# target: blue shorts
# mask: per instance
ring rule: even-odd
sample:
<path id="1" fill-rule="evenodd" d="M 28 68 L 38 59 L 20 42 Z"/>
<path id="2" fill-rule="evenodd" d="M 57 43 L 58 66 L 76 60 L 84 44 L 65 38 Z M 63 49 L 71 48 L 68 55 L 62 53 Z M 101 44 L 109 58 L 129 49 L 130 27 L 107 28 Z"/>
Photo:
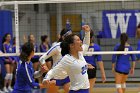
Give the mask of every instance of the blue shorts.
<path id="1" fill-rule="evenodd" d="M 66 79 L 56 79 L 56 86 L 63 86 L 68 83 L 70 82 L 70 81 L 69 77 L 64 78 Z"/>
<path id="2" fill-rule="evenodd" d="M 69 93 L 89 93 L 89 89 L 79 89 L 81 90 L 73 91 L 75 90 L 70 90 Z"/>
<path id="3" fill-rule="evenodd" d="M 15 89 L 11 92 L 14 93 L 32 93 L 32 91 L 30 90 L 17 90 Z"/>

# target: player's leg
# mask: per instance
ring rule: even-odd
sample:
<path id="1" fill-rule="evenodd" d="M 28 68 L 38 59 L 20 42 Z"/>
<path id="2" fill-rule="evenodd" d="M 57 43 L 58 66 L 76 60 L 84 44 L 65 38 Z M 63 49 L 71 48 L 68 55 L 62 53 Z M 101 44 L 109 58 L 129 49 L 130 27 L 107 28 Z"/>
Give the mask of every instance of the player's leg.
<path id="1" fill-rule="evenodd" d="M 93 88 L 95 84 L 96 78 L 92 78 L 94 79 L 89 79 L 90 86 L 89 91 L 89 93 L 94 93 L 93 89 L 95 88 Z"/>
<path id="2" fill-rule="evenodd" d="M 6 75 L 4 81 L 4 86 L 3 90 L 4 92 L 8 92 L 8 90 L 6 86 L 7 86 L 10 76 L 10 64 L 5 63 Z"/>
<path id="3" fill-rule="evenodd" d="M 123 78 L 122 74 L 121 74 L 117 72 L 115 74 L 115 81 L 116 85 L 117 93 L 123 93 L 122 86 L 121 87 L 122 78 Z"/>
<path id="4" fill-rule="evenodd" d="M 88 77 L 90 85 L 89 92 L 91 93 L 95 92 L 93 90 L 94 84 L 95 86 L 96 76 L 96 67 L 93 69 L 88 69 L 87 74 L 88 72 Z"/>
<path id="5" fill-rule="evenodd" d="M 65 92 L 65 93 L 69 93 L 69 91 L 70 83 L 65 83 L 67 84 L 64 84 L 63 88 Z"/>
<path id="6" fill-rule="evenodd" d="M 126 81 L 128 77 L 128 75 L 123 75 L 123 79 L 121 84 L 122 86 L 123 93 L 125 93 L 126 87 Z"/>
<path id="7" fill-rule="evenodd" d="M 14 64 L 13 62 L 11 65 L 10 63 L 10 76 L 9 80 L 8 84 L 9 82 L 8 89 L 9 91 L 13 91 L 12 86 L 11 88 L 13 76 Z"/>

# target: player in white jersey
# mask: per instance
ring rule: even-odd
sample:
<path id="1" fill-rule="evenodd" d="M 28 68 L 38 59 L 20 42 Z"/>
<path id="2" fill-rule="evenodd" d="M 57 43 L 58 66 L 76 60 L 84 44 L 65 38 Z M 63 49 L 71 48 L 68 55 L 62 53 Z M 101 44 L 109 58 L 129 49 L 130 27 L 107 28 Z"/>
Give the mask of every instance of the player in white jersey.
<path id="1" fill-rule="evenodd" d="M 55 76 L 59 73 L 63 74 L 63 72 L 67 72 L 68 77 L 69 75 L 70 81 L 70 89 L 69 93 L 89 93 L 89 82 L 87 72 L 87 64 L 83 56 L 83 52 L 84 54 L 88 49 L 90 42 L 90 27 L 87 25 L 85 25 L 81 28 L 83 28 L 86 33 L 85 32 L 85 37 L 82 46 L 82 41 L 80 39 L 76 34 L 72 34 L 66 37 L 62 43 L 61 44 L 61 53 L 63 57 L 57 65 L 52 69 L 48 72 L 43 81 L 44 84 L 48 84 L 51 83 L 51 79 L 56 77 Z M 61 78 L 65 78 L 65 75 L 62 76 Z"/>
<path id="2" fill-rule="evenodd" d="M 72 31 L 66 30 L 68 29 L 63 29 L 60 34 L 60 38 L 58 42 L 58 43 L 51 47 L 44 55 L 40 57 L 39 61 L 40 61 L 42 66 L 45 68 L 46 68 L 45 65 L 46 60 L 45 62 L 45 60 L 51 57 L 52 57 L 53 61 L 53 64 L 52 69 L 56 64 L 57 66 L 57 62 L 62 58 L 60 45 L 63 40 L 65 37 L 66 36 L 72 33 L 70 32 Z M 60 75 L 56 75 L 54 79 L 55 80 L 57 80 L 53 82 L 57 82 L 55 83 L 57 84 L 49 86 L 48 91 L 47 93 L 57 93 L 59 88 L 58 86 L 63 86 L 64 89 L 66 93 L 68 93 L 70 84 L 69 83 L 70 81 L 68 77 L 67 77 L 64 79 L 61 78 L 61 73 L 58 74 Z M 67 75 L 64 71 L 65 76 L 67 76 Z"/>

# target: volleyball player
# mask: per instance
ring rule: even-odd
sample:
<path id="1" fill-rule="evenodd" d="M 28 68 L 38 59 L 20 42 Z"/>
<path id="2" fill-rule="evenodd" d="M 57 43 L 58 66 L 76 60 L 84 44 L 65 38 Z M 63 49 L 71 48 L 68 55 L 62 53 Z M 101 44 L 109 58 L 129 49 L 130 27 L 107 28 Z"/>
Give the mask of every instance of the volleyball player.
<path id="1" fill-rule="evenodd" d="M 86 61 L 88 64 L 89 65 L 89 64 L 93 66 L 95 68 L 91 68 L 89 67 L 87 73 L 88 73 L 88 77 L 90 84 L 90 90 L 89 88 L 90 93 L 93 93 L 93 88 L 95 84 L 96 78 L 96 72 L 97 68 L 96 65 L 97 67 L 96 63 L 96 59 L 98 63 L 101 71 L 102 80 L 104 83 L 106 79 L 105 70 L 104 72 L 104 67 L 101 55 L 94 55 L 90 54 L 92 55 L 89 54 L 87 55 L 84 56 L 84 57 Z M 90 45 L 88 51 L 91 52 L 97 51 L 101 51 L 100 46 L 99 45 L 94 43 L 94 38 L 93 40 L 94 37 L 93 36 L 94 34 L 92 30 L 90 33 Z"/>
<path id="2" fill-rule="evenodd" d="M 83 26 L 83 28 L 86 33 L 85 32 L 85 37 L 82 46 L 82 42 L 78 36 L 74 34 L 67 36 L 61 44 L 61 49 L 62 47 L 61 53 L 63 57 L 62 58 L 58 64 L 52 69 L 49 71 L 43 81 L 45 83 L 51 83 L 51 79 L 53 78 L 60 73 L 62 73 L 64 70 L 67 73 L 70 79 L 70 89 L 69 93 L 89 93 L 89 82 L 87 72 L 87 63 L 84 58 L 83 55 L 88 49 L 90 42 L 90 29 L 88 25 Z M 65 75 L 64 75 L 60 77 L 63 78 L 65 78 Z"/>
<path id="3" fill-rule="evenodd" d="M 42 66 L 45 67 L 45 63 L 46 61 L 45 60 L 51 57 L 52 57 L 53 61 L 53 66 L 51 67 L 53 67 L 58 64 L 56 63 L 61 59 L 62 55 L 61 54 L 61 50 L 60 46 L 61 42 L 65 39 L 64 38 L 70 34 L 71 34 L 71 31 L 67 30 L 68 29 L 63 29 L 60 34 L 60 38 L 58 42 L 58 43 L 53 46 L 39 59 L 41 63 Z M 70 82 L 68 77 L 67 77 L 64 79 L 59 79 L 60 75 L 61 77 L 61 72 L 58 76 L 57 74 L 54 79 L 57 81 L 56 84 L 57 85 L 52 85 L 48 87 L 48 93 L 57 93 L 59 88 L 58 86 L 63 86 L 64 89 L 66 93 L 69 91 L 69 82 Z M 66 73 L 65 75 L 67 75 Z"/>
<path id="4" fill-rule="evenodd" d="M 126 85 L 126 81 L 128 77 L 129 71 L 132 76 L 134 74 L 135 64 L 135 58 L 134 54 L 122 54 L 116 55 L 115 53 L 112 57 L 112 71 L 115 72 L 115 78 L 117 93 L 125 93 Z M 122 33 L 120 37 L 120 44 L 117 44 L 114 49 L 114 51 L 131 51 L 133 50 L 131 46 L 130 45 L 127 41 L 128 41 L 128 37 L 126 33 Z M 130 56 L 132 60 L 132 66 L 130 66 L 130 62 L 129 60 Z"/>
<path id="5" fill-rule="evenodd" d="M 43 35 L 42 37 L 41 35 L 41 41 L 40 48 L 40 52 L 47 52 L 51 47 L 51 45 L 49 43 L 48 36 L 47 35 Z M 51 69 L 52 63 L 52 58 L 49 58 L 45 60 L 46 62 L 46 66 L 47 64 L 48 69 Z"/>
<path id="6" fill-rule="evenodd" d="M 6 74 L 4 82 L 4 86 L 3 91 L 7 93 L 8 92 L 13 90 L 11 86 L 13 75 L 13 71 L 14 67 L 13 69 L 14 59 L 13 61 L 12 57 L 8 56 L 10 57 L 4 57 L 4 62 L 5 60 L 4 65 L 5 63 Z M 11 36 L 8 32 L 7 34 L 5 34 L 2 41 L 3 47 L 3 52 L 6 53 L 12 53 L 13 52 L 12 49 L 13 47 L 11 43 L 10 44 L 11 40 Z M 7 85 L 8 83 L 8 88 L 6 87 Z"/>
<path id="7" fill-rule="evenodd" d="M 29 42 L 33 43 L 34 47 L 34 52 L 38 52 L 38 47 L 35 41 L 35 38 L 33 34 L 30 34 L 28 37 L 28 42 Z M 32 56 L 34 57 L 30 60 L 32 61 L 34 70 L 37 71 L 38 70 L 39 60 L 39 56 Z"/>
<path id="8" fill-rule="evenodd" d="M 33 70 L 31 59 L 34 55 L 34 45 L 32 43 L 28 42 L 26 43 L 22 46 L 22 50 L 20 56 L 20 64 L 18 64 L 18 66 L 16 76 L 16 83 L 15 81 L 14 89 L 12 93 L 32 93 L 31 90 L 33 88 L 45 88 L 45 86 L 43 84 L 35 83 L 34 78 L 37 78 L 41 76 L 43 74 L 41 73 L 43 72 L 39 71 L 34 72 L 34 68 Z"/>
<path id="9" fill-rule="evenodd" d="M 138 40 L 137 47 L 137 51 L 140 51 L 140 24 L 139 24 L 136 29 L 136 36 Z M 136 54 L 136 56 L 138 60 L 139 62 L 140 60 L 140 54 Z"/>

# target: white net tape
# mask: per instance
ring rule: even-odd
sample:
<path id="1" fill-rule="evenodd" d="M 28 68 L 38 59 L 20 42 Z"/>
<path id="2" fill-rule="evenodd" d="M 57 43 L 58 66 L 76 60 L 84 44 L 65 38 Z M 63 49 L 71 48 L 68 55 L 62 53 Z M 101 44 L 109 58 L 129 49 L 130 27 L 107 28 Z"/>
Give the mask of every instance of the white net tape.
<path id="1" fill-rule="evenodd" d="M 99 55 L 105 55 L 118 54 L 140 54 L 140 51 L 103 51 L 99 52 L 86 52 L 85 54 Z M 19 53 L 0 53 L 0 57 L 7 56 L 19 56 L 21 54 Z M 34 54 L 40 56 L 44 54 L 45 53 L 36 53 Z"/>

